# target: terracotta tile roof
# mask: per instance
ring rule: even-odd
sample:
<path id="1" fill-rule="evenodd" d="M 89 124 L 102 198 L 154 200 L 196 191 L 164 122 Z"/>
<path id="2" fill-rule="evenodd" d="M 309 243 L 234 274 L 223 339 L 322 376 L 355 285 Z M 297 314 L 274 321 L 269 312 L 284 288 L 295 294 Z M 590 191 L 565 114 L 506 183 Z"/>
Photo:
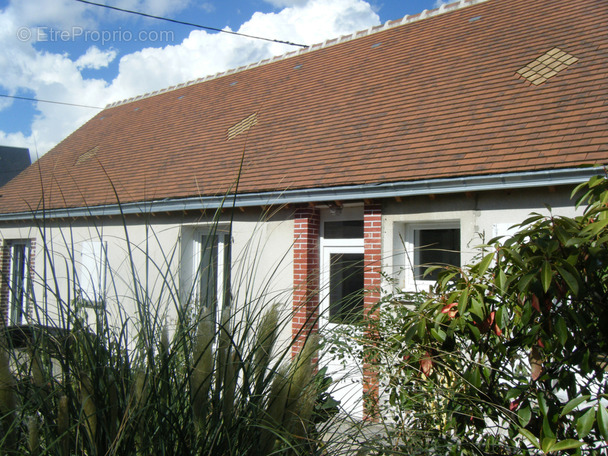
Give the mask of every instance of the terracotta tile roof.
<path id="1" fill-rule="evenodd" d="M 354 39 L 337 39 L 335 45 L 326 45 L 177 88 L 108 107 L 57 146 L 1 191 L 0 213 L 17 212 L 40 206 L 42 185 L 47 208 L 91 206 L 116 203 L 115 191 L 122 202 L 221 194 L 234 188 L 242 155 L 244 168 L 239 182 L 239 193 L 406 181 L 510 172 L 537 171 L 608 162 L 608 3 L 604 0 L 551 1 L 543 0 L 490 0 L 401 25 L 392 25 L 374 33 L 355 34 Z M 535 62 L 560 52 L 568 55 L 565 68 L 544 70 Z M 529 82 L 521 70 L 531 64 L 534 71 L 544 71 L 542 83 Z"/>

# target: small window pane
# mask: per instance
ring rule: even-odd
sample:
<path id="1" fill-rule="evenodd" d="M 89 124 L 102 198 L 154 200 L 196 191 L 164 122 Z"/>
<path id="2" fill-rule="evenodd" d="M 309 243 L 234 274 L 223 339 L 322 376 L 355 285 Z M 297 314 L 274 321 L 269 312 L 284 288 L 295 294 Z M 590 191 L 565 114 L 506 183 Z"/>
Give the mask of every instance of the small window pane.
<path id="1" fill-rule="evenodd" d="M 362 320 L 363 316 L 364 280 L 364 258 L 363 254 L 331 254 L 330 259 L 329 322 L 336 324 L 354 323 Z"/>
<path id="2" fill-rule="evenodd" d="M 9 318 L 11 324 L 20 324 L 25 310 L 26 285 L 27 263 L 28 260 L 27 255 L 28 250 L 26 244 L 13 244 L 11 247 L 11 267 L 9 287 L 10 297 L 10 305 Z"/>
<path id="3" fill-rule="evenodd" d="M 201 238 L 200 262 L 198 266 L 198 296 L 200 305 L 214 312 L 215 318 L 219 318 L 222 309 L 230 304 L 230 264 L 231 252 L 230 239 L 229 235 L 223 234 L 203 234 Z"/>
<path id="4" fill-rule="evenodd" d="M 424 275 L 425 271 L 431 266 L 444 265 L 452 265 L 460 268 L 460 229 L 422 229 L 416 231 L 415 253 L 416 275 L 417 279 L 430 280 L 437 280 L 440 270 L 435 270 L 431 273 Z"/>
<path id="5" fill-rule="evenodd" d="M 199 293 L 201 306 L 214 310 L 217 308 L 217 292 L 218 270 L 218 239 L 217 235 L 203 235 L 201 239 L 201 261 L 199 267 L 200 279 L 199 283 L 200 287 Z"/>
<path id="6" fill-rule="evenodd" d="M 83 241 L 81 248 L 81 259 L 80 272 L 78 277 L 80 288 L 80 294 L 83 301 L 81 304 L 86 307 L 98 305 L 102 303 L 105 297 L 106 287 L 106 258 L 107 249 L 105 241 Z"/>
<path id="7" fill-rule="evenodd" d="M 327 239 L 354 239 L 363 238 L 364 235 L 363 220 L 351 220 L 349 221 L 340 221 L 324 222 L 324 237 Z"/>

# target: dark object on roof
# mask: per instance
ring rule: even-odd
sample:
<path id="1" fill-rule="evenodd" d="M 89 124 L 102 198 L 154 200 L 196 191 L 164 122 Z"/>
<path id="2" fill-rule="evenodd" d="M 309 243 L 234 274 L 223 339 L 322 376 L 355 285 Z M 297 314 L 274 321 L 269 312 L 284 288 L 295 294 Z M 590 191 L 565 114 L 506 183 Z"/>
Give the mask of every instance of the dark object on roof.
<path id="1" fill-rule="evenodd" d="M 28 167 L 31 163 L 29 151 L 27 148 L 21 148 L 4 146 L 0 146 L 0 187 L 1 187 Z"/>

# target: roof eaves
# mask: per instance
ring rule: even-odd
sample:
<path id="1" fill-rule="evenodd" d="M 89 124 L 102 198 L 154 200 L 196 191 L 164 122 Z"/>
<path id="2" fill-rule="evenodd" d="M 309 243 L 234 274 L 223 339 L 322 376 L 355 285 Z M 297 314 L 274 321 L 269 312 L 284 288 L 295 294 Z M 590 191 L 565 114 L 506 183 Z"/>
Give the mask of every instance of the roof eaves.
<path id="1" fill-rule="evenodd" d="M 180 212 L 192 210 L 212 210 L 224 207 L 250 207 L 334 201 L 359 201 L 365 199 L 376 199 L 419 196 L 481 191 L 489 191 L 564 185 L 575 185 L 585 182 L 593 176 L 605 174 L 606 169 L 602 167 L 582 167 L 564 169 L 449 178 L 387 183 L 352 185 L 326 188 L 289 190 L 218 196 L 194 197 L 170 200 L 166 199 L 153 201 L 91 207 L 71 208 L 42 211 L 0 214 L 0 222 L 35 220 L 54 218 L 64 218 L 97 217 L 123 215 L 137 215 L 168 212 Z"/>

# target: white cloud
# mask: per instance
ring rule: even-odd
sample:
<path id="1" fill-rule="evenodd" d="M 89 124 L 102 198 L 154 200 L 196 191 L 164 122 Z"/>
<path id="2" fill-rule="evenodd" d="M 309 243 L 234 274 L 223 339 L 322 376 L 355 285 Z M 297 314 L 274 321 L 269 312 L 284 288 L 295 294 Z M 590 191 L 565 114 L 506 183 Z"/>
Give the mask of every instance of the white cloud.
<path id="1" fill-rule="evenodd" d="M 64 53 L 43 52 L 34 48 L 32 43 L 15 40 L 15 34 L 19 26 L 19 15 L 29 8 L 9 8 L 0 12 L 0 86 L 12 93 L 26 90 L 37 98 L 102 107 L 110 102 L 124 99 L 247 64 L 296 49 L 285 45 L 224 34 L 194 30 L 181 43 L 157 48 L 150 47 L 121 57 L 119 62 L 118 73 L 112 81 L 83 77 L 81 71 L 88 68 L 97 69 L 105 67 L 117 57 L 116 51 L 89 47 L 86 53 L 75 59 Z M 379 18 L 370 5 L 362 0 L 309 0 L 305 3 L 282 0 L 272 0 L 292 5 L 276 13 L 256 13 L 239 28 L 238 32 L 298 43 L 311 44 L 366 28 L 379 23 Z M 93 110 L 39 102 L 36 106 L 38 112 L 31 125 L 32 134 L 27 138 L 21 133 L 10 134 L 0 131 L 0 143 L 25 147 L 44 153 L 97 112 Z M 187 1 L 173 2 L 166 0 L 123 0 L 119 6 L 162 14 L 177 5 L 183 7 Z M 72 0 L 50 0 L 67 13 L 75 6 Z M 86 19 L 82 11 L 71 14 L 73 18 Z M 58 18 L 61 14 L 45 11 L 46 17 Z M 23 4 L 31 5 L 31 0 L 24 0 Z"/>
<path id="2" fill-rule="evenodd" d="M 452 0 L 435 0 L 434 7 L 434 8 L 438 8 L 445 4 L 452 3 Z"/>
<path id="3" fill-rule="evenodd" d="M 48 26 L 69 28 L 76 25 L 84 27 L 89 26 L 93 23 L 93 19 L 87 11 L 87 5 L 70 0 L 45 0 L 44 2 L 33 0 L 24 0 L 18 1 L 12 0 L 3 14 L 9 14 L 14 18 L 16 27 L 45 25 Z"/>
<path id="4" fill-rule="evenodd" d="M 216 7 L 211 3 L 209 2 L 205 2 L 199 5 L 199 6 L 204 12 L 209 13 L 216 11 Z"/>
<path id="5" fill-rule="evenodd" d="M 265 0 L 267 3 L 271 4 L 276 7 L 288 7 L 300 5 L 304 5 L 305 4 L 307 0 Z"/>
<path id="6" fill-rule="evenodd" d="M 160 16 L 179 11 L 187 7 L 190 2 L 189 0 L 120 0 L 111 4 L 120 8 L 121 8 L 140 12 L 153 15 L 158 15 Z"/>
<path id="7" fill-rule="evenodd" d="M 305 4 L 286 8 L 275 14 L 269 14 L 255 13 L 251 19 L 240 28 L 239 32 L 264 36 L 304 44 L 313 44 L 345 34 L 364 29 L 379 23 L 379 17 L 367 2 L 360 0 L 310 0 Z"/>
<path id="8" fill-rule="evenodd" d="M 111 49 L 106 51 L 102 51 L 96 46 L 91 46 L 84 55 L 80 56 L 75 62 L 77 68 L 81 69 L 85 68 L 98 69 L 109 66 L 107 65 L 115 59 L 118 51 Z"/>

